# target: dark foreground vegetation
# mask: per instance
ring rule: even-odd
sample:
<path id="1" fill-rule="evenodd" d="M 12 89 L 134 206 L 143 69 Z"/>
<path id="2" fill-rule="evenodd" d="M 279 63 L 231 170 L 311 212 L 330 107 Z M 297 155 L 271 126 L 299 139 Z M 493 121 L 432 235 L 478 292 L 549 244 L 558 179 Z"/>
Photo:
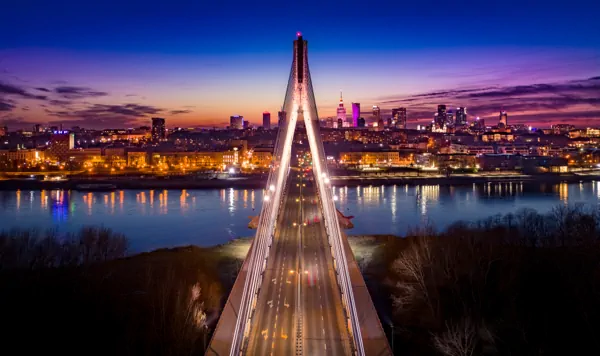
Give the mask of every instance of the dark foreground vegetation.
<path id="1" fill-rule="evenodd" d="M 473 223 L 458 222 L 441 233 L 429 228 L 416 229 L 405 237 L 352 238 L 354 250 L 388 335 L 394 335 L 393 346 L 397 355 L 600 355 L 600 213 L 586 208 L 560 206 L 544 216 L 530 209 Z M 17 230 L 0 234 L 0 320 L 2 331 L 0 354 L 119 355 L 202 355 L 242 259 L 248 250 L 249 240 L 239 240 L 225 247 L 205 249 L 194 247 L 167 249 L 126 257 L 127 241 L 123 236 L 101 228 L 85 228 L 79 234 L 62 236 L 56 234 Z"/>
<path id="2" fill-rule="evenodd" d="M 600 218 L 598 212 L 579 207 L 560 206 L 544 216 L 531 210 L 524 210 L 519 213 L 493 217 L 476 223 L 457 223 L 440 233 L 428 228 L 416 230 L 403 239 L 392 237 L 381 237 L 383 244 L 378 247 L 379 253 L 365 269 L 365 276 L 377 301 L 387 300 L 389 309 L 381 308 L 382 322 L 388 334 L 394 333 L 394 347 L 397 355 L 596 355 L 600 354 Z M 388 274 L 383 286 L 374 281 L 380 280 L 382 274 Z"/>
<path id="3" fill-rule="evenodd" d="M 229 276 L 219 273 L 219 267 L 226 263 L 209 250 L 193 247 L 157 251 L 124 258 L 127 244 L 124 237 L 102 228 L 86 228 L 76 235 L 59 236 L 51 232 L 40 234 L 34 231 L 15 231 L 0 233 L 0 322 L 2 330 L 0 354 L 11 355 L 49 354 L 56 355 L 202 355 L 208 340 L 208 327 L 217 317 Z"/>

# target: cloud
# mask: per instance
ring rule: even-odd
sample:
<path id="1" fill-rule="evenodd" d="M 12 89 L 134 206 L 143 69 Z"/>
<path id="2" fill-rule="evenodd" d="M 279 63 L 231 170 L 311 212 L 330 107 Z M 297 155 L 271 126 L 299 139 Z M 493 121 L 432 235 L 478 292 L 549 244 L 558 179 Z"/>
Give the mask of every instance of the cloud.
<path id="1" fill-rule="evenodd" d="M 45 96 L 40 96 L 32 94 L 28 92 L 22 88 L 8 83 L 0 82 L 0 95 L 10 95 L 17 96 L 23 98 L 32 99 L 45 100 L 48 98 Z"/>
<path id="2" fill-rule="evenodd" d="M 12 111 L 15 107 L 16 106 L 10 103 L 11 102 L 4 101 L 0 99 L 0 111 Z"/>
<path id="3" fill-rule="evenodd" d="M 44 92 L 50 92 L 52 91 L 46 88 L 40 87 L 37 88 L 35 88 L 36 90 Z"/>
<path id="4" fill-rule="evenodd" d="M 166 110 L 153 106 L 130 103 L 121 105 L 93 104 L 89 105 L 83 109 L 77 110 L 61 110 L 57 111 L 45 109 L 46 113 L 50 116 L 58 117 L 62 119 L 54 122 L 69 125 L 90 127 L 101 128 L 130 126 L 139 124 L 150 115 L 155 115 L 163 112 Z"/>
<path id="5" fill-rule="evenodd" d="M 66 106 L 71 104 L 72 103 L 71 101 L 61 100 L 51 100 L 50 99 L 49 104 L 56 106 Z"/>
<path id="6" fill-rule="evenodd" d="M 95 91 L 91 89 L 86 87 L 66 86 L 61 86 L 54 88 L 54 92 L 60 95 L 61 97 L 69 99 L 78 99 L 92 97 L 98 97 L 107 96 L 109 93 L 99 91 Z"/>
<path id="7" fill-rule="evenodd" d="M 169 112 L 172 116 L 173 115 L 184 114 L 194 112 L 191 110 L 173 110 Z"/>

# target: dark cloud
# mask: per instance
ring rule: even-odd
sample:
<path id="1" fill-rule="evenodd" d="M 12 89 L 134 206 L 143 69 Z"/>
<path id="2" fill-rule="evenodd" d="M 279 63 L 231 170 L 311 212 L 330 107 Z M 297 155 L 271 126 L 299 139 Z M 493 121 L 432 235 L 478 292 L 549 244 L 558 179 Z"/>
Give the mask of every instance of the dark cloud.
<path id="1" fill-rule="evenodd" d="M 12 111 L 15 107 L 14 105 L 9 102 L 5 101 L 4 101 L 0 99 L 0 111 Z"/>
<path id="2" fill-rule="evenodd" d="M 49 104 L 56 106 L 66 106 L 71 104 L 72 103 L 71 101 L 61 100 L 51 100 L 50 99 Z"/>
<path id="3" fill-rule="evenodd" d="M 36 90 L 44 92 L 50 92 L 52 91 L 46 88 L 40 87 L 37 88 L 35 88 Z"/>
<path id="4" fill-rule="evenodd" d="M 166 110 L 157 107 L 130 103 L 131 104 L 116 105 L 92 104 L 81 110 L 59 110 L 57 111 L 46 109 L 46 113 L 50 116 L 61 118 L 63 120 L 57 120 L 52 122 L 68 125 L 74 125 L 99 128 L 132 126 L 139 124 L 150 115 L 158 114 Z"/>
<path id="5" fill-rule="evenodd" d="M 171 115 L 175 115 L 182 114 L 190 113 L 193 111 L 189 110 L 173 110 L 169 112 Z"/>
<path id="6" fill-rule="evenodd" d="M 42 96 L 34 95 L 28 92 L 22 88 L 11 84 L 0 82 L 0 95 L 12 95 L 17 96 L 23 98 L 31 99 L 46 100 L 47 98 L 46 96 Z"/>
<path id="7" fill-rule="evenodd" d="M 62 86 L 54 88 L 54 92 L 60 95 L 61 97 L 69 99 L 78 99 L 92 97 L 100 97 L 108 95 L 108 93 L 99 91 L 95 91 L 91 89 L 86 87 L 66 86 Z"/>

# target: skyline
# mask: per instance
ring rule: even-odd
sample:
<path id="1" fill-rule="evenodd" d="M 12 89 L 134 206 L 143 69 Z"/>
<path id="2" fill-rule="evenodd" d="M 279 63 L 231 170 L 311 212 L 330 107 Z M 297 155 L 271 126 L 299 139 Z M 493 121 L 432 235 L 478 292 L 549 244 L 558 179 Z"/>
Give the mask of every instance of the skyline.
<path id="1" fill-rule="evenodd" d="M 291 45 L 298 30 L 308 40 L 313 81 L 320 118 L 335 117 L 341 87 L 349 118 L 351 101 L 361 103 L 363 116 L 368 120 L 371 105 L 379 105 L 387 116 L 393 107 L 407 106 L 409 127 L 430 122 L 439 103 L 450 107 L 467 106 L 470 120 L 477 116 L 496 121 L 501 110 L 508 111 L 509 123 L 524 123 L 546 127 L 559 122 L 581 125 L 600 125 L 600 40 L 596 35 L 600 28 L 593 15 L 600 8 L 599 4 L 570 3 L 568 8 L 549 8 L 541 2 L 520 3 L 512 0 L 497 4 L 444 4 L 430 1 L 418 4 L 381 4 L 364 13 L 352 2 L 343 5 L 319 4 L 318 13 L 312 1 L 300 10 L 278 2 L 275 9 L 267 3 L 257 5 L 234 1 L 227 4 L 162 4 L 105 2 L 91 5 L 67 0 L 55 5 L 34 2 L 7 5 L 7 22 L 0 24 L 0 32 L 9 33 L 8 40 L 0 44 L 0 124 L 6 124 L 10 129 L 31 127 L 34 123 L 100 128 L 147 126 L 152 116 L 167 118 L 167 126 L 226 126 L 231 115 L 240 114 L 260 126 L 263 110 L 271 112 L 272 121 L 282 104 L 289 67 Z"/>

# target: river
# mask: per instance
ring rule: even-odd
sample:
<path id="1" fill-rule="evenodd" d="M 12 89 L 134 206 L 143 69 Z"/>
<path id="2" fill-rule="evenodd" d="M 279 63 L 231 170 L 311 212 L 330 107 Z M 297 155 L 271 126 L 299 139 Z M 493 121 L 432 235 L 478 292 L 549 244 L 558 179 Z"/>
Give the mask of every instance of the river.
<path id="1" fill-rule="evenodd" d="M 15 228 L 55 229 L 59 232 L 74 232 L 84 225 L 102 225 L 127 236 L 131 243 L 131 252 L 147 251 L 158 248 L 193 244 L 201 246 L 209 246 L 226 242 L 233 238 L 251 236 L 254 231 L 247 228 L 249 217 L 259 213 L 262 200 L 262 191 L 249 189 L 212 189 L 208 190 L 117 190 L 113 192 L 87 192 L 56 190 L 34 190 L 0 191 L 0 231 Z M 493 215 L 515 212 L 523 208 L 532 208 L 545 213 L 557 205 L 581 203 L 596 207 L 600 200 L 600 182 L 591 181 L 580 183 L 495 183 L 454 186 L 440 185 L 426 185 L 414 186 L 404 185 L 341 187 L 335 188 L 338 207 L 346 215 L 352 215 L 355 226 L 348 234 L 405 234 L 408 228 L 429 223 L 439 230 L 458 220 L 474 221 Z"/>

